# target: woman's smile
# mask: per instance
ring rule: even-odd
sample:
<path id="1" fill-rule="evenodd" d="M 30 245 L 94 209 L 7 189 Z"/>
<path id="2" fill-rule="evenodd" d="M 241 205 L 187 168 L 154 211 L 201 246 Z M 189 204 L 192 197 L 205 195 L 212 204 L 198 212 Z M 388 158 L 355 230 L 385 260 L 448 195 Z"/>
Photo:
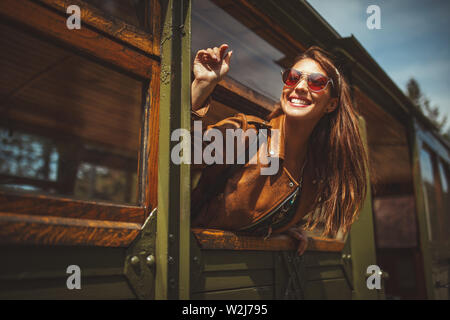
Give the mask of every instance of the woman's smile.
<path id="1" fill-rule="evenodd" d="M 288 101 L 291 106 L 293 107 L 297 107 L 304 108 L 308 107 L 313 103 L 308 98 L 299 96 L 295 94 L 288 96 Z"/>

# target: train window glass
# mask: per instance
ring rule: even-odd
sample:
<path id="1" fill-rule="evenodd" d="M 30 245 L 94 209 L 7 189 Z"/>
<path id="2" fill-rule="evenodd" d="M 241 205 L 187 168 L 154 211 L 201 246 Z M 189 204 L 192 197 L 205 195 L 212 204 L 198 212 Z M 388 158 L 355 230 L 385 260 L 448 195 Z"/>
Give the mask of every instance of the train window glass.
<path id="1" fill-rule="evenodd" d="M 442 228 L 443 232 L 443 236 L 447 239 L 444 240 L 450 241 L 450 198 L 449 181 L 450 177 L 449 174 L 448 165 L 444 165 L 444 161 L 443 163 L 441 159 L 439 162 L 439 170 L 440 182 L 442 193 L 442 210 L 441 210 L 443 222 Z"/>
<path id="2" fill-rule="evenodd" d="M 198 50 L 218 46 L 226 42 L 233 51 L 232 66 L 228 76 L 234 79 L 253 90 L 274 100 L 279 100 L 281 94 L 282 84 L 280 71 L 282 68 L 280 62 L 285 56 L 284 54 L 268 43 L 253 31 L 248 28 L 212 2 L 208 0 L 194 0 L 192 14 L 192 53 L 193 57 Z"/>
<path id="3" fill-rule="evenodd" d="M 440 160 L 439 163 L 439 170 L 441 182 L 442 189 L 443 193 L 447 193 L 448 195 L 449 189 L 447 177 L 446 171 L 442 162 Z"/>
<path id="4" fill-rule="evenodd" d="M 135 26 L 145 31 L 151 31 L 151 24 L 149 20 L 151 16 L 149 11 L 150 1 L 148 0 L 83 0 L 86 2 L 94 6 L 104 12 L 120 19 L 127 23 Z"/>
<path id="5" fill-rule="evenodd" d="M 139 80 L 32 35 L 23 30 L 0 23 L 0 94 L 1 98 L 0 107 L 0 190 L 62 196 L 78 199 L 137 204 L 137 165 L 141 119 L 143 81 Z"/>
<path id="6" fill-rule="evenodd" d="M 412 248 L 417 246 L 417 238 L 414 199 L 413 195 L 399 195 L 395 196 L 376 197 L 373 202 L 373 209 L 375 216 L 375 234 L 377 247 L 382 248 Z"/>
<path id="7" fill-rule="evenodd" d="M 420 152 L 420 164 L 423 187 L 425 210 L 427 222 L 428 234 L 430 241 L 435 241 L 439 239 L 438 229 L 437 212 L 437 203 L 436 184 L 434 172 L 433 157 L 432 153 L 426 148 L 422 148 Z"/>

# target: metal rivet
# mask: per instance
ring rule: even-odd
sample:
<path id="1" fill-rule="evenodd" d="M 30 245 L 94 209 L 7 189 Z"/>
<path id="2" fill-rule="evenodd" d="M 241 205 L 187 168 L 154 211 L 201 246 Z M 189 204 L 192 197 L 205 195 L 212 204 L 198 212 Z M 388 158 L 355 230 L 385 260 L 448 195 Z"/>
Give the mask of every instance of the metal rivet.
<path id="1" fill-rule="evenodd" d="M 153 267 L 155 264 L 155 257 L 152 255 L 148 255 L 150 256 L 147 256 L 146 260 L 146 264 L 150 267 Z"/>
<path id="2" fill-rule="evenodd" d="M 293 181 L 292 183 L 291 181 L 289 184 L 289 187 L 293 187 L 294 185 Z"/>
<path id="3" fill-rule="evenodd" d="M 172 289 L 176 287 L 176 282 L 174 278 L 170 278 L 169 281 L 169 285 L 171 289 L 172 287 Z"/>
<path id="4" fill-rule="evenodd" d="M 138 256 L 133 256 L 130 261 L 133 266 L 137 266 L 139 264 L 140 260 Z"/>
<path id="5" fill-rule="evenodd" d="M 169 264 L 173 264 L 174 262 L 174 258 L 170 256 L 168 258 L 168 262 Z"/>
<path id="6" fill-rule="evenodd" d="M 169 240 L 172 244 L 174 241 L 174 235 L 173 234 L 169 234 Z"/>
<path id="7" fill-rule="evenodd" d="M 350 260 L 351 259 L 351 255 L 349 254 L 342 254 L 342 259 L 346 260 Z"/>
<path id="8" fill-rule="evenodd" d="M 200 262 L 199 263 L 199 258 L 196 256 L 193 257 L 193 261 L 195 264 L 199 264 Z"/>

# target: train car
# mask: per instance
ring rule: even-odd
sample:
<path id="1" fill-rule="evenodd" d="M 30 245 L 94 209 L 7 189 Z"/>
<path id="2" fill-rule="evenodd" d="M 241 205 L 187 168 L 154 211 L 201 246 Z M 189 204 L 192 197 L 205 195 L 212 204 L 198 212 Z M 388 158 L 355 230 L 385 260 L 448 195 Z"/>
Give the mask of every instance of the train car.
<path id="1" fill-rule="evenodd" d="M 450 241 L 450 145 L 395 84 L 354 37 L 342 38 L 306 1 L 276 0 L 141 0 L 131 1 L 71 0 L 1 0 L 0 5 L 0 95 L 0 255 L 0 298 L 5 299 L 384 299 L 449 299 Z M 300 257 L 295 254 L 296 242 L 286 235 L 267 239 L 221 230 L 190 228 L 191 173 L 189 164 L 174 164 L 169 157 L 176 142 L 171 140 L 173 129 L 191 129 L 190 105 L 191 63 L 196 50 L 227 42 L 234 50 L 233 68 L 212 94 L 213 110 L 206 121 L 215 122 L 239 111 L 265 118 L 273 110 L 282 89 L 271 86 L 279 80 L 280 71 L 311 45 L 318 45 L 335 54 L 351 86 L 353 98 L 360 111 L 361 128 L 370 160 L 370 179 L 365 204 L 349 233 L 326 238 L 311 232 L 307 252 Z"/>

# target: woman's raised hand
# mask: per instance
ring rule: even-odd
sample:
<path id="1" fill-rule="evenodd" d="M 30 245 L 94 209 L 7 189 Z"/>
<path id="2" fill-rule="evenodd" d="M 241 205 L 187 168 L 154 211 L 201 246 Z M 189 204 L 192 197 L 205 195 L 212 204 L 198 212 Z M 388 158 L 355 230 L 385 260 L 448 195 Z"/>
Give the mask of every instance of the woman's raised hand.
<path id="1" fill-rule="evenodd" d="M 228 72 L 230 68 L 230 60 L 232 55 L 232 51 L 226 53 L 226 50 L 230 47 L 226 44 L 223 44 L 219 47 L 210 48 L 198 51 L 194 60 L 193 70 L 196 81 L 204 81 L 208 83 L 214 84 L 214 85 L 221 81 Z"/>
<path id="2" fill-rule="evenodd" d="M 223 44 L 218 48 L 216 47 L 198 51 L 194 60 L 193 69 L 195 78 L 191 86 L 191 93 L 192 111 L 201 108 L 207 97 L 211 94 L 218 82 L 220 82 L 230 69 L 230 62 L 232 51 L 226 53 L 228 46 L 227 44 Z"/>

